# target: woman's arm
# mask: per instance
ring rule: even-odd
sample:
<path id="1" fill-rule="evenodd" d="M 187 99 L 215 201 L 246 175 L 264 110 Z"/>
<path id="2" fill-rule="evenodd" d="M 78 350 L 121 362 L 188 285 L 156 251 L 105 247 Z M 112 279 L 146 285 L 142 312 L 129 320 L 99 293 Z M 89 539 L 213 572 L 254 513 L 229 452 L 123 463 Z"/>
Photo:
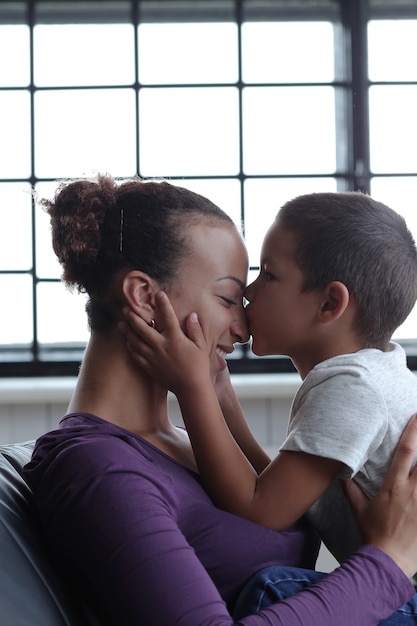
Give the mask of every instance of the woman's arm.
<path id="1" fill-rule="evenodd" d="M 252 618 L 260 618 L 259 624 L 287 626 L 327 626 L 331 624 L 339 626 L 375 626 L 393 614 L 395 610 L 412 598 L 415 592 L 413 585 L 400 569 L 396 567 L 386 554 L 370 546 L 364 546 L 351 557 L 341 566 L 314 584 L 276 604 L 271 604 L 269 608 L 264 608 Z M 292 578 L 290 568 L 286 568 L 283 588 L 280 584 L 279 572 L 273 571 L 274 576 L 269 584 L 274 585 L 274 579 L 285 595 L 285 587 L 287 579 L 299 582 L 301 572 L 296 567 Z M 404 619 L 404 614 L 400 614 L 398 623 L 405 624 L 414 623 L 416 614 Z M 251 617 L 246 617 L 238 623 L 252 626 Z M 263 621 L 265 616 L 269 616 L 269 621 Z M 259 601 L 259 589 L 256 595 Z M 263 600 L 263 607 L 267 606 Z"/>

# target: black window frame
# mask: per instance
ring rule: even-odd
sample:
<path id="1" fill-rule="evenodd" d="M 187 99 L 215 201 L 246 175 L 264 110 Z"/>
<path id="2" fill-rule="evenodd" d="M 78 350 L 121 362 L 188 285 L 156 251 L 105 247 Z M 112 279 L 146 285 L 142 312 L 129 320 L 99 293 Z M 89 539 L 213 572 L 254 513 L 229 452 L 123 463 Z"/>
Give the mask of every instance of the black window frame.
<path id="1" fill-rule="evenodd" d="M 128 21 L 136 26 L 143 22 L 235 21 L 238 25 L 239 61 L 241 57 L 240 28 L 245 21 L 300 20 L 304 21 L 331 20 L 335 25 L 335 80 L 330 84 L 336 89 L 336 116 L 337 171 L 331 176 L 336 179 L 338 190 L 361 190 L 369 193 L 371 179 L 376 176 L 370 169 L 368 95 L 370 83 L 367 74 L 367 25 L 369 19 L 400 19 L 417 18 L 417 5 L 416 1 L 392 2 L 385 0 L 279 0 L 203 0 L 198 2 L 169 0 L 137 0 L 73 2 L 54 0 L 29 0 L 21 2 L 0 2 L 0 24 L 26 23 L 30 27 L 31 78 L 29 86 L 24 89 L 29 91 L 33 103 L 34 94 L 38 89 L 33 80 L 33 28 L 38 23 L 115 23 Z M 40 347 L 36 333 L 36 285 L 40 280 L 36 274 L 35 232 L 33 232 L 33 263 L 31 271 L 33 290 L 33 317 L 34 339 L 30 348 L 0 346 L 0 377 L 51 376 L 72 376 L 78 373 L 84 346 L 49 348 Z M 286 357 L 257 358 L 251 352 L 249 346 L 241 346 L 229 361 L 230 373 L 273 373 L 296 372 L 292 362 Z M 32 174 L 28 179 L 10 179 L 0 178 L 0 182 L 27 182 L 33 187 L 40 182 L 47 182 L 54 179 L 40 179 L 35 176 L 33 106 L 31 132 Z M 237 177 L 242 189 L 241 217 L 244 223 L 244 181 L 251 177 L 243 172 L 242 140 L 240 142 L 240 170 Z M 415 344 L 411 341 L 408 350 L 408 364 L 411 369 L 417 369 L 417 352 Z M 136 107 L 141 86 L 138 79 L 137 32 L 135 28 Z M 238 89 L 241 100 L 244 84 L 239 71 Z M 139 144 L 136 140 L 137 172 L 140 176 Z M 310 178 L 318 176 L 306 173 L 292 178 Z M 259 178 L 281 178 L 277 174 L 252 177 Z M 33 224 L 35 219 L 35 205 L 31 209 Z M 0 273 L 17 274 L 26 272 L 0 271 Z M 292 177 L 285 173 L 282 178 Z"/>

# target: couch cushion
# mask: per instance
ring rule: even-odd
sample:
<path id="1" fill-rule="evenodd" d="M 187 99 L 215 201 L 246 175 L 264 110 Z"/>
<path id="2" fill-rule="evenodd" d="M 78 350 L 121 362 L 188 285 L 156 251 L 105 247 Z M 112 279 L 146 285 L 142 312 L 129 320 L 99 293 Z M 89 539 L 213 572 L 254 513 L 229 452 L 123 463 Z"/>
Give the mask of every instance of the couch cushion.
<path id="1" fill-rule="evenodd" d="M 5 445 L 0 447 L 0 624 L 15 626 L 80 626 L 91 622 L 71 595 L 51 563 L 42 541 L 30 489 L 22 478 L 22 468 L 30 459 L 34 442 Z"/>

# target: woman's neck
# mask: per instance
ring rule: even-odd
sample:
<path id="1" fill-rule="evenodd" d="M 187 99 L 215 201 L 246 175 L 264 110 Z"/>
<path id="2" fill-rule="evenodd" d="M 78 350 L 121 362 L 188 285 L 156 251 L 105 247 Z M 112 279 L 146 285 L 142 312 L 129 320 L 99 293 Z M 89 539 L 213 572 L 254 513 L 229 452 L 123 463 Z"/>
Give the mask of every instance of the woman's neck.
<path id="1" fill-rule="evenodd" d="M 75 390 L 68 409 L 69 412 L 91 413 L 142 437 L 174 459 L 191 469 L 197 471 L 196 465 L 188 436 L 185 430 L 174 427 L 168 418 L 167 403 L 167 390 L 150 378 L 136 366 L 126 348 L 123 340 L 116 331 L 113 335 L 102 336 L 93 334 L 87 347 Z"/>
<path id="2" fill-rule="evenodd" d="M 170 426 L 167 413 L 167 391 L 151 379 L 134 364 L 119 334 L 115 332 L 103 336 L 93 333 L 86 350 L 75 390 L 69 406 L 69 412 L 88 412 L 93 413 L 106 420 L 138 434 L 150 433 L 166 429 Z"/>

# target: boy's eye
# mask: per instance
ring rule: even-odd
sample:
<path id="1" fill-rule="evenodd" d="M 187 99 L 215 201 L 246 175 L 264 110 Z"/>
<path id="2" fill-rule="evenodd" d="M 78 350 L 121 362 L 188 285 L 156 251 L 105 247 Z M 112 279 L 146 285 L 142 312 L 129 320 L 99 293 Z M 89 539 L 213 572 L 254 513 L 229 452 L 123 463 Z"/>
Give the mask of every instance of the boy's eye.
<path id="1" fill-rule="evenodd" d="M 276 277 L 267 270 L 265 265 L 264 265 L 260 267 L 262 268 L 261 269 L 260 273 L 265 277 L 267 281 L 271 281 L 275 279 L 275 278 Z"/>
<path id="2" fill-rule="evenodd" d="M 271 281 L 274 280 L 274 275 L 272 274 L 268 271 L 264 269 L 263 272 L 262 272 L 265 277 L 267 281 Z"/>

